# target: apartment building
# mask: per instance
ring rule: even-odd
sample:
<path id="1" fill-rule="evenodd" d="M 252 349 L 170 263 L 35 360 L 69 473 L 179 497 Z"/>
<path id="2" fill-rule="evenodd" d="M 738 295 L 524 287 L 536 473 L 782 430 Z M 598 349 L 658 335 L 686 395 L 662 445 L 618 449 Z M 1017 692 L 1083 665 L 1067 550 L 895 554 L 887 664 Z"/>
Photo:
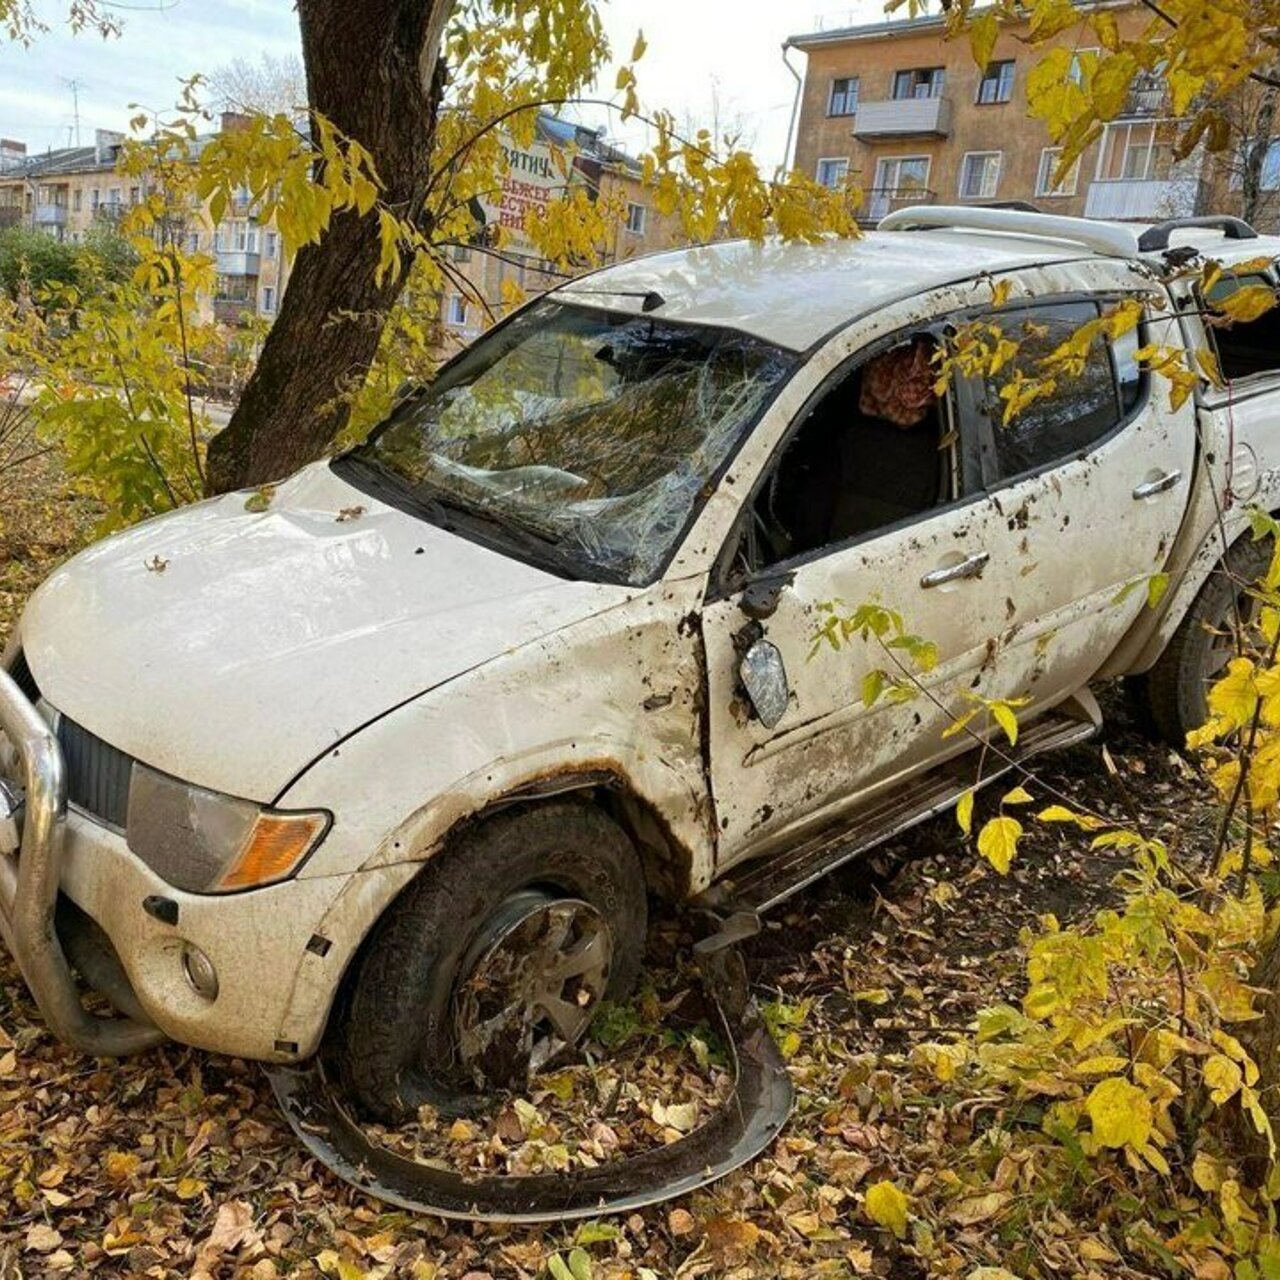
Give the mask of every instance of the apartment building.
<path id="1" fill-rule="evenodd" d="M 524 231 L 528 214 L 544 214 L 551 203 L 577 188 L 621 211 L 603 254 L 602 266 L 680 243 L 678 223 L 658 213 L 643 182 L 643 168 L 636 160 L 606 141 L 603 133 L 545 113 L 539 116 L 534 140 L 528 147 L 505 141 L 507 169 L 498 191 L 480 201 L 484 223 L 472 243 L 449 246 L 445 254 L 446 284 L 440 307 L 443 342 L 447 350 L 472 341 L 495 317 L 509 311 L 508 288 L 513 285 L 526 297 L 551 289 L 579 272 L 546 262 Z"/>
<path id="2" fill-rule="evenodd" d="M 1171 118 L 1163 87 L 1156 82 L 1135 86 L 1123 115 L 1108 125 L 1059 186 L 1052 183 L 1060 152 L 1051 145 L 1043 125 L 1028 114 L 1027 73 L 1044 52 L 1025 43 L 1026 31 L 1015 25 L 1003 29 L 985 73 L 976 66 L 967 39 L 945 40 L 941 16 L 824 28 L 792 37 L 787 43 L 807 55 L 795 164 L 831 187 L 851 180 L 865 192 L 860 218 L 870 225 L 895 208 L 918 203 L 1032 202 L 1047 212 L 1137 221 L 1202 212 L 1209 198 L 1207 166 L 1200 151 L 1180 162 L 1173 156 L 1180 125 Z M 1133 0 L 1102 0 L 1079 8 L 1112 10 L 1124 35 L 1146 26 L 1150 13 Z M 1050 42 L 1072 50 L 1078 75 L 1081 56 L 1098 44 L 1083 20 Z"/>
<path id="3" fill-rule="evenodd" d="M 508 170 L 498 191 L 478 202 L 483 227 L 472 243 L 446 247 L 443 254 L 448 282 L 440 298 L 440 342 L 445 352 L 473 339 L 506 307 L 508 282 L 533 295 L 561 283 L 567 273 L 542 260 L 524 233 L 525 217 L 577 187 L 625 209 L 604 256 L 609 263 L 676 242 L 673 223 L 658 215 L 643 184 L 641 165 L 605 141 L 603 134 L 544 113 L 539 119 L 534 143 L 526 148 L 507 141 Z M 117 219 L 146 195 L 145 181 L 116 172 L 124 135 L 98 129 L 93 146 L 59 149 L 32 156 L 22 142 L 0 139 L 0 227 L 20 223 L 67 242 L 81 242 L 95 224 Z M 275 222 L 258 217 L 247 191 L 238 194 L 215 227 L 207 205 L 194 209 L 181 230 L 187 251 L 215 256 L 218 281 L 213 295 L 199 298 L 203 318 L 236 325 L 255 315 L 269 321 L 277 313 L 290 269 Z M 244 127 L 245 118 L 229 112 L 220 118 L 223 132 Z M 196 153 L 208 142 L 212 135 L 195 140 Z"/>
<path id="4" fill-rule="evenodd" d="M 125 135 L 100 128 L 92 146 L 59 149 L 32 156 L 21 142 L 0 139 L 0 227 L 17 223 L 42 231 L 63 242 L 80 243 L 94 226 L 113 224 L 147 195 L 146 179 L 120 173 L 117 168 Z M 198 299 L 203 318 L 238 324 L 253 314 L 272 319 L 287 283 L 289 265 L 282 254 L 278 232 L 254 214 L 247 191 L 235 197 L 223 220 L 215 226 L 206 205 L 193 209 L 178 231 L 188 252 L 212 254 L 216 260 L 217 284 L 213 294 Z M 222 131 L 243 127 L 244 118 L 228 111 L 221 118 Z M 210 134 L 195 141 L 195 154 L 215 135 Z"/>

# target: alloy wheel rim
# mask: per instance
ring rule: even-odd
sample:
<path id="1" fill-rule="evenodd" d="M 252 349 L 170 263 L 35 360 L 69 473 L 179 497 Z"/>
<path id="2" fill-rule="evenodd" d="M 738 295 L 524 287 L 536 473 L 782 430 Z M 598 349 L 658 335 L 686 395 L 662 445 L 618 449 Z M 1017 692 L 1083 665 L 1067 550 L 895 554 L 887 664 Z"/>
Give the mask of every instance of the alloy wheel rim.
<path id="1" fill-rule="evenodd" d="M 461 1071 L 477 1088 L 513 1086 L 526 1081 L 578 1042 L 584 1036 L 607 988 L 613 957 L 613 937 L 603 914 L 584 900 L 559 897 L 540 889 L 525 889 L 508 897 L 490 917 L 463 962 L 452 1002 L 455 1042 Z"/>

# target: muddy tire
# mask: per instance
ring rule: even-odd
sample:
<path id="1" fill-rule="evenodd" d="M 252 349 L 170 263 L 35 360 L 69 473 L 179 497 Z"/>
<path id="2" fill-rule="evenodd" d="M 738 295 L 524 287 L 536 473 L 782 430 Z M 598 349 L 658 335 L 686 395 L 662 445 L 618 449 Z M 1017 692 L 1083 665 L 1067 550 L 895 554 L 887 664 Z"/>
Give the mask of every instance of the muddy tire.
<path id="1" fill-rule="evenodd" d="M 1176 749 L 1184 749 L 1188 732 L 1202 725 L 1208 716 L 1207 693 L 1234 653 L 1237 612 L 1247 623 L 1253 608 L 1246 589 L 1264 575 L 1271 561 L 1274 546 L 1270 538 L 1255 542 L 1247 536 L 1235 544 L 1209 576 L 1155 666 L 1143 676 L 1130 680 L 1129 687 L 1138 711 L 1140 723 Z"/>
<path id="2" fill-rule="evenodd" d="M 599 1001 L 625 997 L 638 976 L 647 926 L 646 888 L 638 857 L 627 835 L 607 815 L 585 803 L 565 799 L 499 813 L 464 832 L 413 881 L 380 919 L 350 973 L 329 1045 L 347 1095 L 364 1115 L 388 1124 L 402 1123 L 426 1104 L 449 1116 L 478 1111 L 493 1088 L 513 1084 L 562 1053 L 583 1033 Z"/>

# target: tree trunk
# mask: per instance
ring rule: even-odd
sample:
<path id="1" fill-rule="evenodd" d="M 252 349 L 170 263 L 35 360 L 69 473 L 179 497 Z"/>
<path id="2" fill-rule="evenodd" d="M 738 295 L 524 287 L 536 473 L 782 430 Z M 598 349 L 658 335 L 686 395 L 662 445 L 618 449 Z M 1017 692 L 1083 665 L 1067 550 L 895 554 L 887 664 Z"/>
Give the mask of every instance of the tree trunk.
<path id="1" fill-rule="evenodd" d="M 364 377 L 376 353 L 386 316 L 402 285 L 403 276 L 374 282 L 381 251 L 376 217 L 347 212 L 336 216 L 320 242 L 300 249 L 276 319 L 240 401 L 227 427 L 209 442 L 206 485 L 212 494 L 278 479 L 320 456 L 346 423 L 350 409 L 340 393 Z M 429 181 L 431 153 L 443 77 L 438 51 L 452 0 L 298 0 L 309 107 L 368 149 L 384 186 L 382 197 L 400 216 L 419 217 Z"/>
<path id="2" fill-rule="evenodd" d="M 1272 939 L 1260 956 L 1250 976 L 1250 983 L 1265 993 L 1258 1000 L 1259 1018 L 1229 1028 L 1258 1065 L 1260 1074 L 1258 1085 L 1261 1102 L 1276 1133 L 1280 1137 L 1280 998 L 1280 935 Z M 1269 1164 L 1269 1146 L 1265 1137 L 1259 1134 L 1252 1120 L 1237 1103 L 1232 1103 L 1223 1115 L 1226 1125 L 1225 1143 L 1248 1185 L 1261 1186 L 1267 1175 Z"/>
<path id="3" fill-rule="evenodd" d="M 1245 154 L 1242 178 L 1242 218 L 1251 223 L 1256 221 L 1261 208 L 1263 197 L 1263 181 L 1265 161 L 1271 143 L 1277 108 L 1277 89 L 1267 85 L 1263 90 L 1251 137 Z"/>

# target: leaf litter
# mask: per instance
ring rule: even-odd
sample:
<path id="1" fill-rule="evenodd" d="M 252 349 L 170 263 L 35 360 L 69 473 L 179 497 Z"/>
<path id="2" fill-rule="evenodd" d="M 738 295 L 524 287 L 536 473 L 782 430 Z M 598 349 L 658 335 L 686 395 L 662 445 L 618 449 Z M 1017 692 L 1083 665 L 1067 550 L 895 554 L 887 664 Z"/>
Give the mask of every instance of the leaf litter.
<path id="1" fill-rule="evenodd" d="M 757 997 L 784 1050 L 800 1098 L 796 1114 L 772 1149 L 744 1170 L 678 1203 L 571 1228 L 472 1226 L 395 1212 L 338 1181 L 296 1145 L 256 1065 L 170 1045 L 121 1064 L 84 1058 L 56 1043 L 45 1028 L 9 956 L 0 953 L 0 1279 L 80 1276 L 268 1280 L 283 1276 L 429 1280 L 613 1280 L 956 1276 L 966 1280 L 1065 1275 L 1097 1280 L 1169 1274 L 1125 1245 L 1111 1202 L 1080 1187 L 1055 1196 L 1037 1185 L 1033 1159 L 1006 1139 L 1019 1124 L 1038 1125 L 1036 1109 L 1000 1114 L 1007 1101 L 966 1091 L 955 1048 L 982 1009 L 1022 995 L 1021 933 L 1046 913 L 1078 920 L 1113 900 L 1112 878 L 1123 858 L 1084 852 L 1069 830 L 1037 825 L 1027 831 L 1010 874 L 1002 877 L 973 857 L 951 817 L 928 824 L 793 900 L 744 951 Z M 686 920 L 669 915 L 659 927 L 649 985 L 630 1005 L 608 1010 L 594 1027 L 588 1057 L 559 1065 L 464 1128 L 430 1114 L 384 1140 L 470 1168 L 574 1167 L 673 1139 L 715 1105 L 727 1076 L 678 958 L 693 935 Z M 1122 697 L 1110 695 L 1105 737 L 1123 787 L 1109 781 L 1096 745 L 1076 747 L 1044 763 L 1045 780 L 1121 821 L 1136 804 L 1148 829 L 1190 841 L 1214 828 L 1215 806 L 1185 763 L 1136 734 Z M 29 590 L 86 539 L 99 513 L 53 470 L 9 506 L 0 543 L 0 643 Z M 991 1176 L 974 1188 L 955 1171 L 980 1151 Z"/>

